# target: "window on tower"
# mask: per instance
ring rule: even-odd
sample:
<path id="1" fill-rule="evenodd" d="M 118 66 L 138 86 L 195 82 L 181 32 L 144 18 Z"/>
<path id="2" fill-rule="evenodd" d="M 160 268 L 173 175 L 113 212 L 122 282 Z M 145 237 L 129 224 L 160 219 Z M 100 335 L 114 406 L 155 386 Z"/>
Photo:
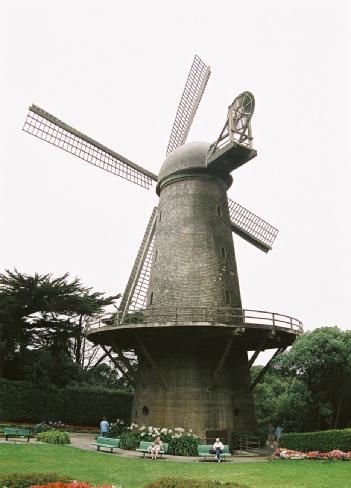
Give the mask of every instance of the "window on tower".
<path id="1" fill-rule="evenodd" d="M 224 260 L 226 257 L 226 252 L 224 247 L 219 248 L 221 249 L 221 256 Z"/>
<path id="2" fill-rule="evenodd" d="M 153 303 L 153 292 L 151 292 L 149 302 L 150 307 Z"/>
<path id="3" fill-rule="evenodd" d="M 219 206 L 217 206 L 217 216 L 220 217 L 221 215 L 221 207 Z"/>
<path id="4" fill-rule="evenodd" d="M 230 303 L 230 293 L 227 289 L 225 292 L 225 303 L 228 304 Z"/>

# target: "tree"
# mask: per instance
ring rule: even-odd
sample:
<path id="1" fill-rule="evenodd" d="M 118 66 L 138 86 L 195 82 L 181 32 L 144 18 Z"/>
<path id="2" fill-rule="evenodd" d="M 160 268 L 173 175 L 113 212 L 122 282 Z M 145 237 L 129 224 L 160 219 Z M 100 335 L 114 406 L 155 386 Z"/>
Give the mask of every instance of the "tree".
<path id="1" fill-rule="evenodd" d="M 106 297 L 101 292 L 92 292 L 90 288 L 85 288 L 77 277 L 70 282 L 68 273 L 54 279 L 51 274 L 40 274 L 36 273 L 32 276 L 21 273 L 16 270 L 12 271 L 7 270 L 4 274 L 0 274 L 0 378 L 5 375 L 12 376 L 11 371 L 17 370 L 20 375 L 21 364 L 26 365 L 26 360 L 30 355 L 30 351 L 39 350 L 48 352 L 57 363 L 61 357 L 61 363 L 72 358 L 77 364 L 81 364 L 85 346 L 84 329 L 87 319 L 97 316 L 103 312 L 105 306 L 112 304 L 119 295 Z"/>
<path id="2" fill-rule="evenodd" d="M 310 426 L 310 430 L 322 428 L 337 428 L 351 421 L 345 410 L 350 401 L 351 373 L 351 331 L 341 331 L 338 327 L 324 327 L 306 333 L 297 340 L 289 351 L 277 358 L 274 365 L 274 369 L 287 377 L 293 377 L 303 381 L 311 395 L 311 407 L 315 421 Z"/>
<path id="3" fill-rule="evenodd" d="M 271 370 L 266 374 L 261 382 L 257 384 L 254 391 L 256 411 L 258 421 L 259 429 L 262 434 L 266 435 L 269 422 L 275 425 L 281 424 L 284 428 L 284 431 L 299 431 L 308 430 L 310 425 L 311 399 L 310 393 L 302 379 L 290 377 L 283 374 L 278 370 Z M 255 378 L 263 368 L 255 365 L 252 369 L 252 377 Z"/>

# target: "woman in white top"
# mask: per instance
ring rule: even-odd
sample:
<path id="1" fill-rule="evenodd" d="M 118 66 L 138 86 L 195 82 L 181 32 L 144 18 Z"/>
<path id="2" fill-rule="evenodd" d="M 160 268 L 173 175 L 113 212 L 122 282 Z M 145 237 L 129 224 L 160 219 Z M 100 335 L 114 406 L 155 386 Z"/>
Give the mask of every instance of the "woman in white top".
<path id="1" fill-rule="evenodd" d="M 219 461 L 220 463 L 220 455 L 222 454 L 224 450 L 224 446 L 223 444 L 220 440 L 220 438 L 216 438 L 216 439 L 213 445 L 213 452 L 215 453 L 215 457 L 218 463 Z"/>
<path id="2" fill-rule="evenodd" d="M 156 459 L 159 453 L 159 451 L 163 449 L 163 443 L 160 438 L 161 437 L 156 437 L 150 451 L 152 458 L 152 459 Z"/>

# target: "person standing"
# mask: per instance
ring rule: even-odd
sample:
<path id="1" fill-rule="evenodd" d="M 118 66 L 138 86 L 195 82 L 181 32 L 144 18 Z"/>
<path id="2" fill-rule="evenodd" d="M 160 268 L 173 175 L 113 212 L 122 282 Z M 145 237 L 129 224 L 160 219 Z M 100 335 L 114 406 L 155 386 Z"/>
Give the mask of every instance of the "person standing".
<path id="1" fill-rule="evenodd" d="M 276 439 L 278 443 L 278 445 L 279 445 L 281 437 L 282 437 L 283 433 L 283 427 L 279 424 L 276 428 L 275 433 Z"/>
<path id="2" fill-rule="evenodd" d="M 103 418 L 103 419 L 100 423 L 100 428 L 101 436 L 106 437 L 108 436 L 109 428 L 109 422 L 105 419 L 107 418 Z"/>
<path id="3" fill-rule="evenodd" d="M 268 431 L 268 438 L 269 446 L 272 448 L 274 448 L 274 444 L 273 444 L 275 440 L 275 429 L 271 422 L 270 424 L 269 422 Z"/>
<path id="4" fill-rule="evenodd" d="M 214 441 L 213 447 L 212 449 L 215 454 L 215 459 L 218 461 L 216 462 L 221 462 L 220 457 L 224 450 L 224 446 L 222 442 L 221 443 L 220 438 L 216 438 L 215 443 Z"/>

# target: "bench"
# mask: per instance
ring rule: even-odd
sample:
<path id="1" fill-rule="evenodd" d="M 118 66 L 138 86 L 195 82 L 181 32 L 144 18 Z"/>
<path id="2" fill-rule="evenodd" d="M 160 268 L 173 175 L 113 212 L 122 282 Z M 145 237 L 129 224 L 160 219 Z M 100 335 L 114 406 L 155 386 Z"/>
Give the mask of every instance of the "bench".
<path id="1" fill-rule="evenodd" d="M 211 457 L 214 458 L 215 455 L 211 453 L 213 446 L 214 445 L 198 445 L 198 456 L 200 456 L 204 458 L 205 461 L 207 457 Z M 222 458 L 224 459 L 231 456 L 231 454 L 229 450 L 229 445 L 224 445 L 223 453 L 220 456 L 221 460 Z"/>
<path id="2" fill-rule="evenodd" d="M 31 433 L 29 429 L 21 428 L 4 428 L 4 433 L 6 441 L 7 441 L 9 437 L 27 437 L 27 442 L 29 442 L 29 439 L 31 435 Z"/>
<path id="3" fill-rule="evenodd" d="M 92 445 L 96 445 L 98 451 L 100 451 L 101 446 L 102 447 L 110 449 L 111 454 L 112 453 L 114 448 L 118 448 L 119 447 L 120 439 L 116 438 L 110 438 L 101 436 L 97 436 L 96 442 L 92 443 Z"/>
<path id="4" fill-rule="evenodd" d="M 146 454 L 150 454 L 151 456 L 151 452 L 150 451 L 153 444 L 153 442 L 144 441 L 140 441 L 139 447 L 135 450 L 143 453 L 143 458 L 145 458 Z M 163 443 L 163 449 L 158 452 L 162 459 L 162 456 L 163 454 L 167 453 L 168 447 L 168 443 Z"/>

